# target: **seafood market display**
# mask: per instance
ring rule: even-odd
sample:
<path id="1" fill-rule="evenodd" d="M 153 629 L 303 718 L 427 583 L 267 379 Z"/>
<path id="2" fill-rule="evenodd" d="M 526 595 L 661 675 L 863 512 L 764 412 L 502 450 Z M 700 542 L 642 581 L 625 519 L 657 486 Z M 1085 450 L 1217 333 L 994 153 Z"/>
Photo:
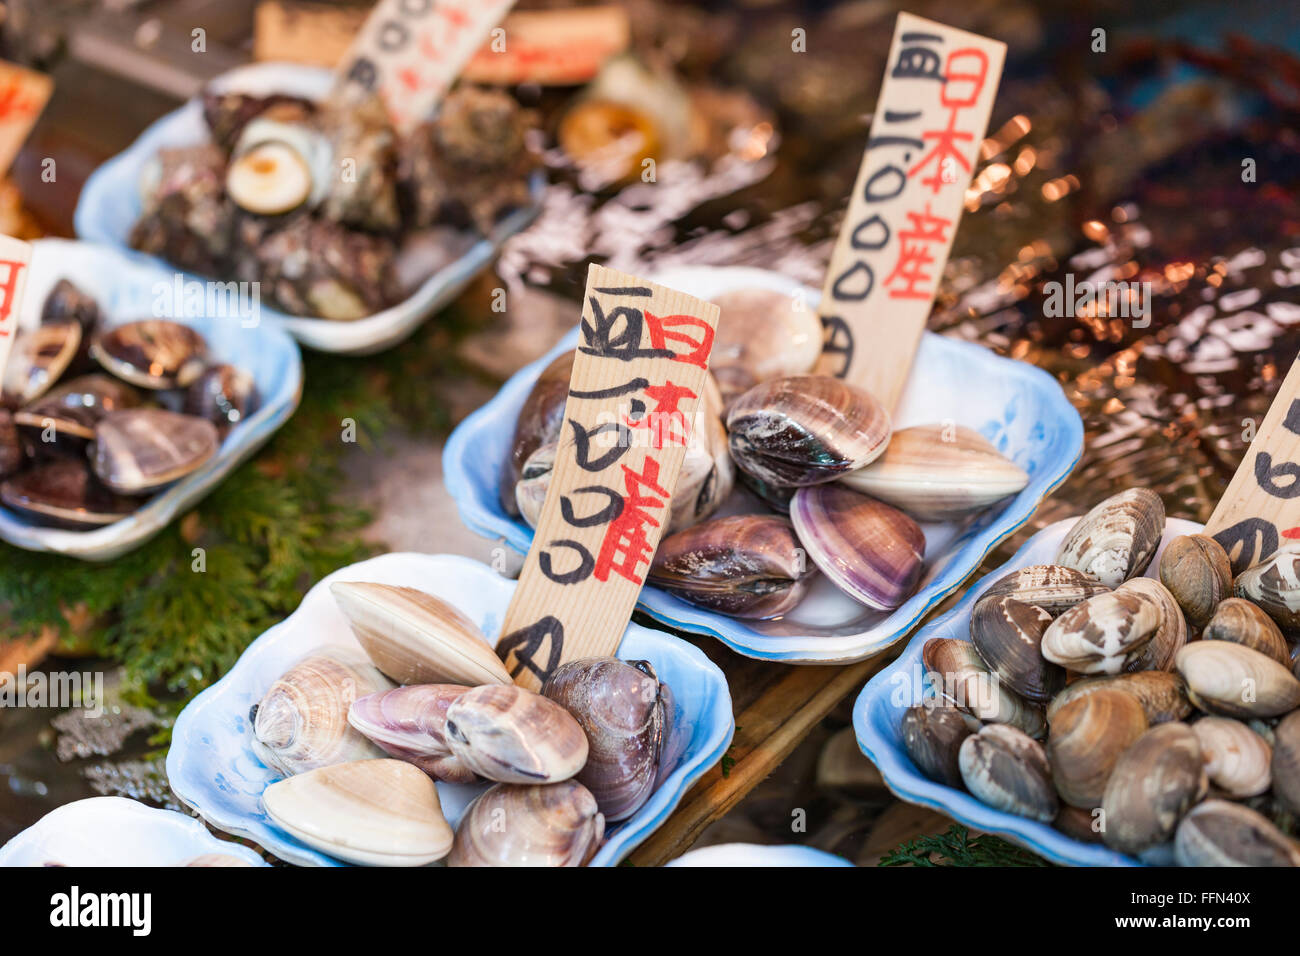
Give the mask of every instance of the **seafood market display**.
<path id="1" fill-rule="evenodd" d="M 305 844 L 341 860 L 363 865 L 418 866 L 444 860 L 451 866 L 576 866 L 585 864 L 600 846 L 607 827 L 632 817 L 656 789 L 674 712 L 672 695 L 649 662 L 589 657 L 560 665 L 536 694 L 513 684 L 484 634 L 457 607 L 417 589 L 369 582 L 334 582 L 330 590 L 366 654 L 330 647 L 309 654 L 271 684 L 251 714 L 254 751 L 284 778 L 266 788 L 261 802 L 275 824 Z M 453 831 L 444 815 L 436 782 L 478 785 L 480 791 Z"/>
<path id="2" fill-rule="evenodd" d="M 1300 866 L 1300 846 L 1291 837 L 1293 815 L 1300 812 L 1300 690 L 1300 581 L 1291 569 L 1300 561 L 1300 548 L 1291 544 L 1232 579 L 1227 553 L 1213 537 L 1194 533 L 1163 542 L 1166 514 L 1160 497 L 1144 488 L 1114 494 L 1078 520 L 1062 540 L 1053 564 L 1026 566 L 999 579 L 976 599 L 969 620 L 969 641 L 932 637 L 921 651 L 928 696 L 902 713 L 901 736 L 905 752 L 925 775 L 1005 812 L 1051 824 L 1075 839 L 1098 843 L 1145 861 L 1186 865 Z"/>
<path id="3" fill-rule="evenodd" d="M 18 331 L 0 394 L 0 504 L 36 524 L 85 531 L 109 525 L 135 512 L 149 496 L 199 469 L 216 455 L 225 436 L 256 410 L 260 396 L 248 371 L 213 360 L 203 336 L 187 325 L 165 319 L 149 318 L 113 325 L 103 317 L 95 300 L 65 278 L 56 283 L 43 306 L 41 324 Z"/>

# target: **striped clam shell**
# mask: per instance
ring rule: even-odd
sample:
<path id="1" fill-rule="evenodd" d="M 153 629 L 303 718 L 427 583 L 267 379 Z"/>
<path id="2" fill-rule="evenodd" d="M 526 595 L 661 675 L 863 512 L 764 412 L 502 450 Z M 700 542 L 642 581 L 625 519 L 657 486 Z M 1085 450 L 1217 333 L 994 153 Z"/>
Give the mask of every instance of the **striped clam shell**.
<path id="1" fill-rule="evenodd" d="M 1113 689 L 1123 691 L 1136 699 L 1142 707 L 1150 725 L 1187 718 L 1194 708 L 1186 695 L 1186 688 L 1181 676 L 1175 672 L 1157 671 L 1145 671 L 1114 676 L 1092 677 L 1074 681 L 1053 699 L 1045 714 L 1050 724 L 1060 709 L 1077 699 L 1102 690 Z"/>
<path id="2" fill-rule="evenodd" d="M 1188 644 L 1176 654 L 1176 668 L 1187 683 L 1189 697 L 1196 706 L 1209 713 L 1245 719 L 1280 716 L 1300 707 L 1300 682 L 1288 669 L 1269 657 L 1244 645 L 1218 640 L 1203 640 Z"/>
<path id="3" fill-rule="evenodd" d="M 933 685 L 938 696 L 944 703 L 987 723 L 1008 723 L 1034 737 L 1040 736 L 1047 728 L 1041 710 L 1022 698 L 993 676 L 970 642 L 947 638 L 931 638 L 922 648 L 922 659 L 927 681 Z"/>
<path id="4" fill-rule="evenodd" d="M 1286 633 L 1300 633 L 1300 544 L 1289 544 L 1280 549 L 1267 559 L 1241 573 L 1234 582 L 1234 594 L 1257 603 Z"/>
<path id="5" fill-rule="evenodd" d="M 217 453 L 220 441 L 216 427 L 207 420 L 158 408 L 124 408 L 106 415 L 96 424 L 92 463 L 97 476 L 107 487 L 121 494 L 144 494 L 178 480 L 199 468 Z"/>
<path id="6" fill-rule="evenodd" d="M 970 620 L 971 642 L 988 668 L 1017 693 L 1035 703 L 1046 704 L 1065 684 L 1065 671 L 1043 658 L 1040 649 L 1041 639 L 1052 618 L 1046 611 L 1010 598 L 1000 598 L 990 601 L 981 601 L 975 607 Z"/>
<path id="7" fill-rule="evenodd" d="M 208 345 L 203 336 L 187 325 L 164 319 L 147 319 L 121 325 L 101 333 L 91 345 L 90 353 L 104 368 L 133 385 L 149 389 L 166 389 L 189 386 L 205 370 Z"/>
<path id="8" fill-rule="evenodd" d="M 449 684 L 422 684 L 394 688 L 357 699 L 350 708 L 348 718 L 350 725 L 390 755 L 413 764 L 434 778 L 450 782 L 471 783 L 478 779 L 477 775 L 452 755 L 445 736 L 446 714 L 451 704 L 470 689 L 464 686 Z"/>
<path id="9" fill-rule="evenodd" d="M 1197 737 L 1185 723 L 1171 722 L 1152 727 L 1120 755 L 1107 782 L 1101 804 L 1107 822 L 1102 838 L 1108 846 L 1126 853 L 1136 854 L 1168 841 L 1173 836 L 1180 818 L 1207 793 L 1208 785 Z"/>
<path id="10" fill-rule="evenodd" d="M 1179 824 L 1174 840 L 1174 858 L 1180 866 L 1191 867 L 1251 866 L 1262 867 L 1300 867 L 1300 849 L 1263 815 L 1245 806 L 1225 800 L 1211 799 L 1199 804 L 1187 813 Z"/>
<path id="11" fill-rule="evenodd" d="M 962 779 L 969 791 L 981 801 L 997 809 L 1049 823 L 1055 817 L 1059 807 L 1059 800 L 1052 782 L 1050 765 L 1042 745 L 1014 727 L 1003 724 L 989 724 L 963 741 L 959 751 L 959 763 Z"/>
<path id="12" fill-rule="evenodd" d="M 710 358 L 710 368 L 728 402 L 758 384 L 772 379 L 809 373 L 821 353 L 824 331 L 817 312 L 796 297 L 772 290 L 754 288 L 726 291 L 713 299 L 721 315 Z"/>
<path id="13" fill-rule="evenodd" d="M 1188 627 L 1180 606 L 1168 589 L 1154 578 L 1136 577 L 1122 584 L 1115 593 L 1136 593 L 1148 598 L 1160 608 L 1160 623 L 1155 633 L 1142 649 L 1126 666 L 1130 671 L 1168 671 L 1173 669 L 1175 655 L 1188 641 Z"/>
<path id="14" fill-rule="evenodd" d="M 1155 635 L 1162 621 L 1161 606 L 1142 593 L 1117 591 L 1097 595 L 1065 612 L 1050 625 L 1043 636 L 1041 647 L 1045 658 L 1069 670 L 1084 674 L 1117 674 L 1126 667 Z"/>
<path id="15" fill-rule="evenodd" d="M 1124 581 L 1142 574 L 1150 563 L 1162 539 L 1165 522 L 1165 510 L 1160 497 L 1149 489 L 1135 488 L 1117 494 L 1098 504 L 1074 525 L 1063 540 L 1054 563 L 1071 567 L 1090 574 L 1113 589 Z"/>
<path id="16" fill-rule="evenodd" d="M 1032 565 L 1011 572 L 998 580 L 980 596 L 979 602 L 1006 597 L 1040 608 L 1055 617 L 1087 599 L 1110 590 L 1090 575 L 1072 568 L 1055 565 Z"/>

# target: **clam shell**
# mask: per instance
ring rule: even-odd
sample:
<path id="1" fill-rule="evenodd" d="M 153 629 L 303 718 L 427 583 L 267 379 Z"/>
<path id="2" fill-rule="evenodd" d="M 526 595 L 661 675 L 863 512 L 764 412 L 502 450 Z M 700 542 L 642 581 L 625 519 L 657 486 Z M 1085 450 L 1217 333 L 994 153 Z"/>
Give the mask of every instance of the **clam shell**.
<path id="1" fill-rule="evenodd" d="M 133 408 L 109 413 L 96 424 L 93 463 L 96 474 L 106 486 L 122 494 L 145 494 L 176 481 L 195 471 L 216 454 L 220 443 L 216 429 L 210 421 L 157 408 Z"/>
<path id="2" fill-rule="evenodd" d="M 28 404 L 47 392 L 67 369 L 77 354 L 82 342 L 82 327 L 72 322 L 58 322 L 17 330 L 7 364 L 3 371 L 3 380 L 0 396 L 7 405 L 20 406 Z"/>
<path id="3" fill-rule="evenodd" d="M 357 654 L 338 648 L 324 648 L 305 657 L 272 684 L 250 716 L 253 726 L 254 749 L 268 766 L 286 775 L 292 775 L 336 764 L 382 756 L 381 752 L 347 723 L 349 711 L 355 700 L 392 687 L 381 673 Z"/>
<path id="4" fill-rule="evenodd" d="M 163 319 L 147 319 L 121 325 L 100 333 L 91 346 L 91 355 L 108 371 L 138 387 L 157 390 L 189 386 L 204 371 L 208 346 L 202 335 L 190 327 L 177 322 Z"/>
<path id="5" fill-rule="evenodd" d="M 1084 696 L 1105 689 L 1117 689 L 1129 694 L 1139 701 L 1150 725 L 1184 719 L 1192 713 L 1193 707 L 1186 695 L 1186 687 L 1180 675 L 1172 672 L 1148 671 L 1108 677 L 1088 678 L 1071 682 L 1048 706 L 1046 714 L 1049 723 L 1053 721 L 1057 712 L 1067 704 Z"/>
<path id="6" fill-rule="evenodd" d="M 1041 651 L 1046 659 L 1075 672 L 1086 674 L 1118 674 L 1155 635 L 1161 623 L 1161 607 L 1149 598 L 1135 591 L 1116 592 L 1097 595 L 1066 611 L 1048 627 L 1042 638 Z"/>
<path id="7" fill-rule="evenodd" d="M 550 441 L 537 447 L 524 463 L 519 479 L 515 486 L 515 499 L 517 512 L 533 529 L 537 527 L 549 488 L 558 449 L 558 442 Z"/>
<path id="8" fill-rule="evenodd" d="M 593 856 L 604 836 L 604 817 L 599 811 L 595 797 L 577 781 L 568 780 L 548 785 L 521 785 L 499 784 L 490 788 L 471 803 L 460 823 L 447 864 L 454 867 L 477 866 L 582 866 Z"/>
<path id="9" fill-rule="evenodd" d="M 932 638 L 923 646 L 922 657 L 928 680 L 933 683 L 941 700 L 984 722 L 1010 724 L 1032 736 L 1041 736 L 1046 727 L 1042 712 L 1036 707 L 1017 695 L 992 676 L 971 643 L 954 639 Z"/>
<path id="10" fill-rule="evenodd" d="M 724 402 L 728 402 L 760 383 L 779 378 L 802 375 L 810 372 L 821 353 L 824 333 L 817 311 L 793 296 L 767 289 L 741 289 L 723 293 L 713 299 L 721 312 L 710 360 L 710 368 L 720 387 Z"/>
<path id="11" fill-rule="evenodd" d="M 1169 840 L 1183 815 L 1206 794 L 1208 786 L 1197 737 L 1185 723 L 1171 722 L 1152 727 L 1120 756 L 1113 769 L 1102 798 L 1104 817 L 1103 841 L 1109 846 L 1122 852 L 1136 854 Z"/>
<path id="12" fill-rule="evenodd" d="M 370 582 L 333 582 L 329 589 L 367 654 L 379 669 L 399 684 L 425 684 L 446 683 L 473 686 L 483 684 L 510 684 L 510 678 L 506 668 L 475 624 L 451 604 L 417 589 Z"/>
<path id="13" fill-rule="evenodd" d="M 829 376 L 794 376 L 759 384 L 736 399 L 729 408 L 726 422 L 731 454 L 738 467 L 760 481 L 776 486 L 801 487 L 826 482 L 869 463 L 885 451 L 892 429 L 888 411 L 868 392 Z"/>
<path id="14" fill-rule="evenodd" d="M 589 751 L 588 742 L 582 727 L 563 707 L 544 697 L 514 685 L 487 684 L 468 691 L 449 706 L 446 718 L 446 738 L 452 752 L 464 764 L 487 779 L 507 783 L 553 783 L 573 777 L 585 766 Z"/>
<path id="15" fill-rule="evenodd" d="M 280 781 L 267 788 L 262 797 L 263 806 L 274 823 L 314 849 L 354 864 L 380 866 L 423 866 L 447 856 L 453 844 L 453 834 L 443 815 L 435 782 L 412 765 L 399 760 L 374 759 L 327 766 Z"/>
<path id="16" fill-rule="evenodd" d="M 615 822 L 630 818 L 652 794 L 670 729 L 673 707 L 670 690 L 659 681 L 649 661 L 626 662 L 610 657 L 582 659 L 564 664 L 547 678 L 541 693 L 561 706 L 579 722 L 588 742 L 588 758 L 575 779 L 590 790 L 607 822 Z"/>
<path id="17" fill-rule="evenodd" d="M 75 322 L 87 333 L 91 332 L 99 322 L 101 314 L 97 301 L 66 278 L 62 278 L 54 285 L 42 306 L 41 320 L 42 324 L 55 324 L 63 322 Z"/>
<path id="18" fill-rule="evenodd" d="M 1233 719 L 1210 716 L 1197 721 L 1191 726 L 1199 742 L 1210 782 L 1230 796 L 1240 798 L 1256 796 L 1270 789 L 1272 749 L 1266 740 L 1244 723 Z"/>
<path id="19" fill-rule="evenodd" d="M 1054 618 L 1087 599 L 1110 590 L 1090 575 L 1077 570 L 1056 565 L 1032 565 L 1013 571 L 999 579 L 982 594 L 979 601 L 1008 597 L 1045 610 Z"/>
<path id="20" fill-rule="evenodd" d="M 1293 712 L 1281 720 L 1274 729 L 1273 752 L 1271 770 L 1273 793 L 1279 803 L 1293 814 L 1300 815 L 1300 713 Z"/>
<path id="21" fill-rule="evenodd" d="M 1101 843 L 1100 822 L 1101 812 L 1099 806 L 1087 809 L 1076 807 L 1063 803 L 1053 823 L 1053 827 L 1072 839 L 1087 843 Z"/>
<path id="22" fill-rule="evenodd" d="M 1251 600 L 1258 605 L 1287 633 L 1300 633 L 1300 544 L 1290 544 L 1281 548 L 1266 560 L 1242 572 L 1234 582 L 1235 595 Z"/>
<path id="23" fill-rule="evenodd" d="M 922 571 L 926 541 L 919 526 L 899 510 L 838 484 L 801 487 L 791 502 L 791 518 L 799 539 L 816 565 L 841 590 L 867 606 L 886 611 L 899 607 L 913 593 Z"/>
<path id="24" fill-rule="evenodd" d="M 1142 649 L 1124 666 L 1133 672 L 1173 670 L 1175 655 L 1188 641 L 1188 627 L 1181 608 L 1171 592 L 1161 583 L 1153 578 L 1139 577 L 1123 583 L 1114 593 L 1136 593 L 1148 598 L 1160 608 L 1160 623 L 1155 633 Z"/>
<path id="25" fill-rule="evenodd" d="M 1174 841 L 1175 862 L 1184 867 L 1235 866 L 1270 867 L 1300 867 L 1300 853 L 1295 844 L 1262 815 L 1242 805 L 1222 800 L 1207 800 L 1190 810 L 1178 825 Z"/>
<path id="26" fill-rule="evenodd" d="M 1156 553 L 1163 535 L 1165 512 L 1160 497 L 1148 489 L 1134 488 L 1115 495 L 1098 504 L 1074 525 L 1063 540 L 1054 563 L 1089 573 L 1109 587 L 1114 588 L 1124 581 L 1142 574 Z"/>
<path id="27" fill-rule="evenodd" d="M 353 702 L 348 714 L 350 725 L 391 756 L 409 762 L 436 779 L 457 783 L 472 783 L 480 778 L 452 754 L 445 738 L 446 713 L 449 705 L 470 689 L 461 685 L 443 684 L 425 684 L 399 687 L 362 697 Z"/>
<path id="28" fill-rule="evenodd" d="M 1166 546 L 1160 560 L 1159 571 L 1161 583 L 1169 590 L 1183 611 L 1189 624 L 1194 628 L 1203 628 L 1209 620 L 1218 604 L 1232 593 L 1232 573 L 1227 554 L 1219 543 L 1209 536 L 1194 534 L 1176 537 Z"/>
<path id="29" fill-rule="evenodd" d="M 1049 823 L 1057 814 L 1059 802 L 1051 781 L 1051 772 L 1045 752 L 1039 743 L 1015 728 L 1005 724 L 989 724 L 963 741 L 959 750 L 959 767 L 963 781 L 970 792 L 983 802 L 997 809 Z"/>
<path id="30" fill-rule="evenodd" d="M 1046 704 L 1065 686 L 1065 672 L 1045 659 L 1040 652 L 1040 639 L 1053 618 L 1044 610 L 1009 597 L 978 602 L 970 618 L 971 642 L 988 668 L 1019 695 L 1035 703 Z"/>
<path id="31" fill-rule="evenodd" d="M 509 515 L 518 516 L 515 489 L 526 461 L 539 446 L 556 440 L 560 433 L 574 360 L 575 352 L 571 350 L 558 356 L 542 371 L 520 410 L 505 467 L 502 473 L 500 492 L 501 504 Z"/>
<path id="32" fill-rule="evenodd" d="M 53 389 L 39 399 L 14 414 L 14 421 L 30 444 L 39 450 L 48 445 L 54 453 L 84 455 L 87 444 L 94 438 L 96 424 L 110 413 L 139 406 L 140 396 L 129 384 L 102 374 L 81 376 Z"/>
<path id="33" fill-rule="evenodd" d="M 972 730 L 960 711 L 953 707 L 924 705 L 911 706 L 904 712 L 900 726 L 904 746 L 913 763 L 929 778 L 957 788 L 963 784 L 958 759 L 959 749 Z"/>
<path id="34" fill-rule="evenodd" d="M 711 519 L 667 537 L 659 545 L 647 581 L 692 604 L 737 618 L 770 619 L 785 615 L 801 601 L 817 568 L 810 566 L 789 521 L 770 515 L 742 515 Z"/>
<path id="35" fill-rule="evenodd" d="M 1078 698 L 1060 708 L 1052 719 L 1046 747 L 1055 786 L 1062 800 L 1077 807 L 1091 810 L 1100 806 L 1107 782 L 1121 754 L 1148 729 L 1148 721 L 1141 705 L 1134 696 L 1116 689 L 1104 689 Z"/>
<path id="36" fill-rule="evenodd" d="M 186 390 L 182 411 L 188 414 L 207 419 L 224 431 L 243 421 L 256 410 L 258 403 L 258 393 L 253 376 L 245 370 L 228 364 L 219 364 L 208 367 Z"/>
<path id="37" fill-rule="evenodd" d="M 852 488 L 899 508 L 921 521 L 948 521 L 982 509 L 1023 489 L 1029 481 L 1029 475 L 1004 456 L 975 430 L 964 427 L 935 424 L 904 428 L 894 432 L 884 453 L 866 467 L 842 476 L 840 481 Z"/>
<path id="38" fill-rule="evenodd" d="M 1186 681 L 1189 697 L 1196 706 L 1210 713 L 1243 719 L 1280 716 L 1300 706 L 1300 682 L 1287 669 L 1270 658 L 1244 645 L 1218 640 L 1202 640 L 1187 645 L 1176 656 L 1176 668 Z"/>
<path id="39" fill-rule="evenodd" d="M 671 501 L 670 519 L 665 532 L 669 534 L 691 526 L 709 517 L 730 495 L 734 486 L 734 470 L 729 451 L 727 434 L 722 421 L 722 400 L 712 376 L 706 375 L 704 388 L 687 444 L 676 486 Z"/>
<path id="40" fill-rule="evenodd" d="M 1228 598 L 1217 606 L 1202 633 L 1202 640 L 1221 640 L 1243 645 L 1267 656 L 1288 668 L 1292 666 L 1290 649 L 1281 631 L 1268 614 L 1252 602 L 1242 598 Z"/>
<path id="41" fill-rule="evenodd" d="M 88 530 L 106 526 L 124 518 L 139 507 L 140 501 L 118 495 L 99 482 L 85 460 L 68 458 L 49 460 L 5 479 L 0 485 L 0 502 L 38 524 L 77 530 Z"/>

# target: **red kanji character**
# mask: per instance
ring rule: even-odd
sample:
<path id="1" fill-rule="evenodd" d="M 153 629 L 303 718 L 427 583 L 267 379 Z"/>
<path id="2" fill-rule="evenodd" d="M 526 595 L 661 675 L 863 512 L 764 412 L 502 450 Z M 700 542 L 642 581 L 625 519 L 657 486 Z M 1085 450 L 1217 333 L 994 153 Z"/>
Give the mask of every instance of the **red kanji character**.
<path id="1" fill-rule="evenodd" d="M 919 288 L 920 284 L 933 282 L 933 277 L 928 270 L 935 260 L 929 249 L 930 243 L 941 243 L 946 241 L 945 228 L 951 225 L 951 220 L 933 215 L 927 202 L 924 213 L 907 212 L 911 227 L 898 232 L 900 244 L 899 258 L 893 270 L 884 282 L 891 298 L 929 299 L 933 294 L 933 288 L 927 289 Z M 901 287 L 890 287 L 895 280 L 899 281 Z"/>
<path id="2" fill-rule="evenodd" d="M 659 464 L 654 458 L 647 458 L 640 474 L 623 464 L 626 492 L 622 511 L 609 525 L 604 536 L 593 574 L 600 581 L 607 581 L 611 570 L 639 586 L 644 582 L 637 569 L 642 564 L 648 564 L 654 551 L 647 534 L 647 527 L 659 527 L 659 521 L 647 512 L 648 508 L 663 508 L 669 491 L 659 486 Z M 641 492 L 642 487 L 662 497 L 658 498 Z"/>
<path id="3" fill-rule="evenodd" d="M 688 442 L 689 432 L 684 413 L 678 407 L 682 399 L 697 398 L 696 393 L 685 387 L 676 385 L 669 380 L 663 386 L 647 386 L 644 390 L 646 396 L 655 402 L 654 407 L 637 420 L 625 418 L 627 425 L 636 428 L 649 428 L 653 447 L 662 448 L 665 440 L 684 446 Z"/>
<path id="4" fill-rule="evenodd" d="M 0 260 L 0 268 L 5 267 L 6 278 L 0 283 L 0 327 L 7 327 L 12 313 L 14 294 L 19 277 L 26 266 L 23 262 Z M 0 328 L 0 335 L 9 335 L 8 328 Z"/>
<path id="5" fill-rule="evenodd" d="M 666 349 L 668 340 L 686 343 L 692 348 L 689 352 L 674 352 L 671 360 L 706 368 L 713 342 L 714 331 L 704 319 L 688 315 L 655 316 L 647 310 L 643 310 L 652 349 Z M 699 340 L 684 332 L 665 331 L 680 326 L 693 327 L 702 330 Z"/>
<path id="6" fill-rule="evenodd" d="M 935 166 L 933 175 L 920 181 L 931 188 L 933 194 L 938 194 L 942 186 L 957 180 L 947 175 L 953 161 L 969 173 L 972 168 L 970 162 L 957 147 L 958 142 L 971 142 L 974 134 L 956 129 L 959 111 L 974 105 L 983 89 L 988 69 L 987 55 L 979 49 L 967 48 L 953 51 L 945 63 L 945 79 L 940 96 L 940 103 L 950 110 L 947 125 L 944 129 L 923 132 L 922 139 L 935 141 L 935 146 L 908 173 L 909 177 L 915 176 L 927 165 L 933 161 Z M 955 88 L 967 95 L 961 96 L 954 93 Z M 974 60 L 974 65 L 962 66 L 966 62 Z"/>
<path id="7" fill-rule="evenodd" d="M 15 77 L 9 80 L 0 91 L 0 120 L 7 120 L 14 116 L 23 116 L 31 113 L 35 107 L 35 98 L 25 95 L 21 81 Z"/>
<path id="8" fill-rule="evenodd" d="M 941 104 L 953 110 L 958 110 L 974 106 L 984 86 L 988 69 L 988 58 L 984 52 L 976 48 L 963 48 L 952 52 L 947 59 L 945 67 L 945 80 L 940 97 Z M 954 87 L 964 82 L 969 84 L 969 96 L 959 98 L 951 93 Z M 964 70 L 958 65 L 960 61 L 973 60 L 975 62 Z"/>

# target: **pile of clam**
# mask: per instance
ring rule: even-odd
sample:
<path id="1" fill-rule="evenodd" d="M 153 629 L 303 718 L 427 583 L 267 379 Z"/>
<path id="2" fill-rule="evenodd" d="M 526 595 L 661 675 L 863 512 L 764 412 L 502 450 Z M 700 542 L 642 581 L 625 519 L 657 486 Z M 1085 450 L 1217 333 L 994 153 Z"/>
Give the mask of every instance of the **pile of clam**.
<path id="1" fill-rule="evenodd" d="M 587 862 L 602 842 L 606 824 L 629 819 L 654 792 L 673 715 L 672 696 L 648 662 L 594 657 L 559 666 L 537 694 L 516 686 L 478 627 L 455 607 L 418 589 L 365 582 L 334 583 L 330 589 L 366 655 L 331 646 L 310 654 L 275 681 L 251 714 L 255 753 L 285 778 L 266 788 L 262 803 L 274 823 L 307 845 L 345 861 L 365 865 L 420 866 L 444 859 L 451 866 L 579 866 Z M 465 809 L 454 834 L 444 815 L 435 782 L 492 784 Z"/>
<path id="2" fill-rule="evenodd" d="M 1233 579 L 1228 555 L 1212 537 L 1193 534 L 1169 541 L 1158 564 L 1158 577 L 1144 577 L 1163 539 L 1165 516 L 1160 497 L 1146 489 L 1132 489 L 1105 500 L 1076 523 L 1063 540 L 1054 564 L 1024 567 L 998 580 L 979 597 L 970 616 L 970 642 L 936 637 L 923 646 L 924 676 L 933 695 L 904 713 L 901 728 L 905 749 L 922 772 L 1001 810 L 1051 824 L 1068 835 L 1153 862 L 1186 865 L 1300 865 L 1300 847 L 1291 838 L 1300 809 L 1300 615 L 1300 548 L 1290 545 Z"/>
<path id="3" fill-rule="evenodd" d="M 924 571 L 926 538 L 919 522 L 961 521 L 1026 487 L 1029 476 L 973 430 L 952 423 L 893 429 L 890 413 L 869 393 L 833 377 L 809 374 L 821 355 L 823 330 L 816 312 L 778 291 L 749 289 L 716 296 L 721 313 L 713 348 L 711 369 L 672 502 L 672 515 L 649 575 L 649 582 L 692 604 L 733 617 L 766 620 L 784 617 L 802 601 L 818 568 L 844 593 L 869 609 L 893 611 L 915 591 Z M 561 426 L 573 360 L 573 352 L 562 355 L 541 373 L 520 413 L 502 478 L 501 503 L 507 512 L 537 526 L 559 442 L 568 438 Z M 753 495 L 731 495 L 736 477 Z"/>
<path id="4" fill-rule="evenodd" d="M 18 331 L 5 373 L 0 408 L 0 503 L 41 525 L 84 530 L 109 525 L 135 512 L 147 497 L 201 467 L 216 454 L 225 433 L 252 413 L 258 398 L 251 374 L 232 365 L 211 362 L 204 337 L 186 325 L 163 319 L 147 319 L 106 328 L 95 300 L 62 279 L 44 302 L 41 325 Z"/>

